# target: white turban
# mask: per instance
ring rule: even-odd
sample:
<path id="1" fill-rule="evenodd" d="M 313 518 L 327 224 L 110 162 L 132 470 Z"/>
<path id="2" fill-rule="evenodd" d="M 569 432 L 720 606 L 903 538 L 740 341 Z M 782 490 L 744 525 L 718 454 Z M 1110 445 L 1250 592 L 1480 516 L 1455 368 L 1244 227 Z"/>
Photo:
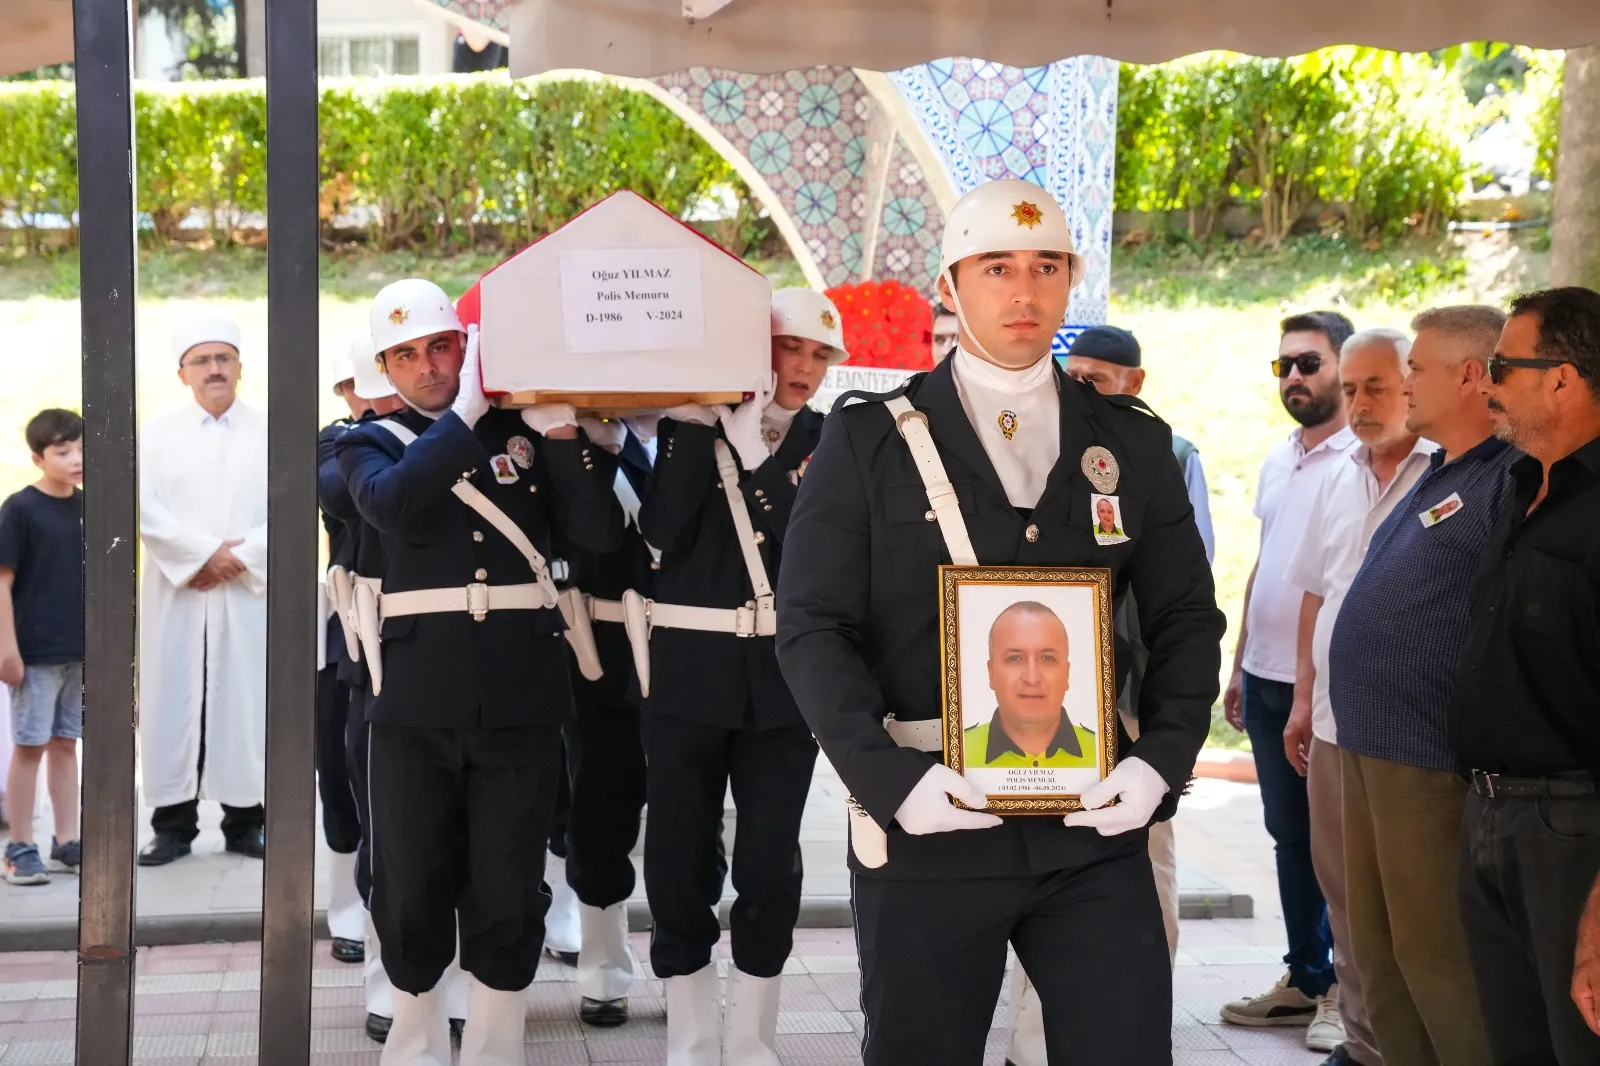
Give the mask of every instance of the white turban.
<path id="1" fill-rule="evenodd" d="M 197 318 L 189 321 L 175 331 L 171 340 L 175 359 L 181 364 L 185 355 L 197 345 L 205 343 L 224 343 L 233 347 L 236 353 L 241 350 L 241 337 L 238 325 L 231 320 L 220 318 Z"/>

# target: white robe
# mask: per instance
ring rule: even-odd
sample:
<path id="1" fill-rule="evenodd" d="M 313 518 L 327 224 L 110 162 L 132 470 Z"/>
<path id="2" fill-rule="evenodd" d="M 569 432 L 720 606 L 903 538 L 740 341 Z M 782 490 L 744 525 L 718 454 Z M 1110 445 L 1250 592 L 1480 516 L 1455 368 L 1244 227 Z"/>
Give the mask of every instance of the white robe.
<path id="1" fill-rule="evenodd" d="M 267 421 L 264 413 L 237 402 L 218 420 L 193 403 L 140 429 L 140 534 L 144 548 L 139 639 L 139 727 L 145 803 L 158 807 L 202 798 L 241 808 L 260 804 L 264 798 L 267 611 L 265 589 L 267 562 Z M 232 551 L 248 569 L 239 578 L 206 592 L 186 587 L 223 541 L 243 539 Z M 197 774 L 203 694 L 205 711 L 205 763 L 203 777 Z"/>

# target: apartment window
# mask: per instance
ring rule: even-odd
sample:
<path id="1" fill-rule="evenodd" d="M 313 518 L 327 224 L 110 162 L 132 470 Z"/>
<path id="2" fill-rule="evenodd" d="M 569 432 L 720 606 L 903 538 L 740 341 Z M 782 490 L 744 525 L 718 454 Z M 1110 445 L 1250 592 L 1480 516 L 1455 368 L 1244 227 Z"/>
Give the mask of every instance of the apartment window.
<path id="1" fill-rule="evenodd" d="M 399 75 L 413 75 L 419 73 L 418 39 L 414 37 L 350 36 L 319 39 L 319 75 L 326 77 Z"/>

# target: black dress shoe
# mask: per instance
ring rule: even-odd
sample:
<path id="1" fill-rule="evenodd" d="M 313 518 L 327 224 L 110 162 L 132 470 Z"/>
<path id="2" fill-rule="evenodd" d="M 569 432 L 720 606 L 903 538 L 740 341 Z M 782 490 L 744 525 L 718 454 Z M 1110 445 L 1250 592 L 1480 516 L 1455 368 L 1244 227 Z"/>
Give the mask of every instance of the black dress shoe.
<path id="1" fill-rule="evenodd" d="M 166 833 L 158 833 L 138 854 L 138 864 L 142 866 L 160 866 L 168 864 L 191 853 L 191 846 L 189 842 L 175 835 Z"/>
<path id="2" fill-rule="evenodd" d="M 381 1044 L 386 1042 L 394 1020 L 374 1013 L 368 1013 L 366 1018 L 365 1027 L 366 1034 L 373 1040 Z"/>
<path id="3" fill-rule="evenodd" d="M 576 967 L 579 957 L 577 952 L 560 951 L 546 947 L 546 952 L 551 956 L 566 965 Z"/>
<path id="4" fill-rule="evenodd" d="M 227 841 L 225 847 L 226 851 L 260 859 L 264 858 L 265 852 L 264 830 L 261 826 L 244 831 L 238 836 Z"/>
<path id="5" fill-rule="evenodd" d="M 1341 1044 L 1332 1051 L 1321 1066 L 1356 1066 L 1355 1060 L 1349 1053 L 1346 1045 Z"/>
<path id="6" fill-rule="evenodd" d="M 330 953 L 334 960 L 344 963 L 360 963 L 365 962 L 364 945 L 362 941 L 334 937 L 332 941 Z"/>
<path id="7" fill-rule="evenodd" d="M 628 1002 L 625 997 L 612 1000 L 598 1000 L 583 996 L 580 1003 L 579 1016 L 581 1021 L 588 1025 L 601 1028 L 608 1028 L 620 1026 L 626 1023 L 629 1017 Z"/>

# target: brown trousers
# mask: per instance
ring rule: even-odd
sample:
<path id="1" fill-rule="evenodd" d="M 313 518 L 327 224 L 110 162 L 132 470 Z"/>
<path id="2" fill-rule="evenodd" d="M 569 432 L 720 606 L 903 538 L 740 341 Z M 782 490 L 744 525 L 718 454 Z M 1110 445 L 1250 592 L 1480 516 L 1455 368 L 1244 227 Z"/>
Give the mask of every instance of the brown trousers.
<path id="1" fill-rule="evenodd" d="M 1346 1049 L 1359 1066 L 1379 1066 L 1383 1063 L 1371 1026 L 1364 987 L 1352 955 L 1345 869 L 1340 750 L 1336 745 L 1314 738 L 1310 755 L 1307 787 L 1310 818 L 1311 850 L 1314 869 L 1327 906 L 1334 949 L 1334 967 L 1339 989 L 1339 1006 L 1346 1033 Z"/>
<path id="2" fill-rule="evenodd" d="M 1342 750 L 1345 883 L 1352 950 L 1361 975 L 1372 1023 L 1386 1066 L 1492 1066 L 1458 904 L 1461 821 L 1467 786 L 1458 775 L 1418 768 Z"/>

